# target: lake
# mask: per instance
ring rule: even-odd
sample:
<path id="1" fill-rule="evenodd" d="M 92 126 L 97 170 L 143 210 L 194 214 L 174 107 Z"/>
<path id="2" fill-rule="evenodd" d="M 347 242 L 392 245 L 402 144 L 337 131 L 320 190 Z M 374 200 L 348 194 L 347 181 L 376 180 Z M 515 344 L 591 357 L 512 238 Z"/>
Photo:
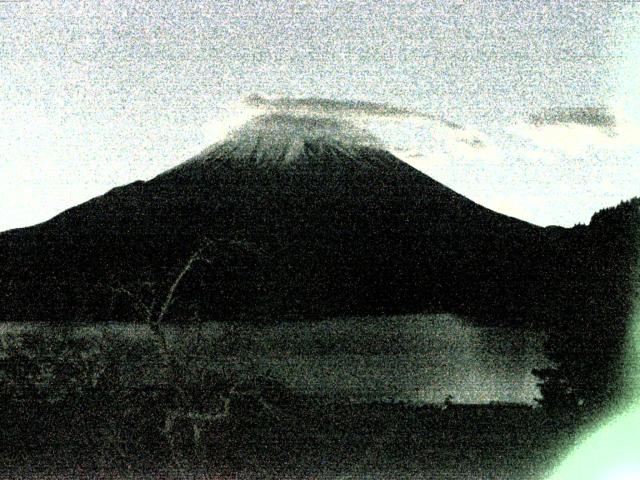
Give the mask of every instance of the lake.
<path id="1" fill-rule="evenodd" d="M 537 381 L 530 370 L 548 365 L 543 352 L 543 335 L 529 330 L 500 327 L 480 327 L 465 319 L 447 314 L 336 318 L 315 321 L 287 321 L 258 325 L 236 322 L 209 322 L 198 325 L 164 325 L 169 344 L 184 351 L 187 355 L 197 350 L 199 357 L 215 358 L 216 366 L 236 370 L 240 375 L 268 373 L 296 391 L 333 398 L 360 400 L 395 400 L 419 404 L 442 402 L 448 395 L 457 403 L 514 402 L 533 403 L 538 395 Z M 151 332 L 146 325 L 103 323 L 94 325 L 74 325 L 71 329 L 74 335 L 99 339 L 117 338 L 129 342 L 136 348 L 148 347 Z M 136 378 L 154 377 L 154 366 L 145 362 L 145 355 L 141 354 L 137 365 L 128 365 Z M 18 325 L 5 323 L 0 326 L 0 336 L 23 330 L 58 328 L 45 325 Z"/>

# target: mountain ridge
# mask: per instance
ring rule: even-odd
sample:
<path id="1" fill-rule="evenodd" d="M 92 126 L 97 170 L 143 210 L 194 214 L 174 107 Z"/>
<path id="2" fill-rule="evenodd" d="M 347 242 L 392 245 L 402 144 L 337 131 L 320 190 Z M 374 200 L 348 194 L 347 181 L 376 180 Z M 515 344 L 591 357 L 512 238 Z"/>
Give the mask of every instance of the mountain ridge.
<path id="1" fill-rule="evenodd" d="M 592 273 L 589 262 L 576 256 L 590 252 L 590 227 L 541 227 L 486 209 L 359 137 L 357 141 L 335 149 L 336 138 L 325 141 L 325 126 L 303 132 L 295 156 L 282 149 L 271 150 L 267 162 L 250 141 L 246 149 L 230 153 L 233 142 L 220 144 L 150 180 L 119 187 L 33 227 L 0 233 L 0 285 L 6 300 L 0 307 L 0 319 L 18 321 L 45 320 L 63 322 L 80 317 L 91 320 L 139 320 L 129 300 L 113 292 L 125 289 L 148 304 L 206 239 L 216 244 L 207 250 L 208 262 L 197 265 L 180 286 L 171 322 L 197 317 L 267 321 L 288 316 L 316 317 L 339 315 L 446 312 L 475 317 L 482 323 L 548 326 L 566 311 L 566 295 L 582 291 L 579 283 Z"/>

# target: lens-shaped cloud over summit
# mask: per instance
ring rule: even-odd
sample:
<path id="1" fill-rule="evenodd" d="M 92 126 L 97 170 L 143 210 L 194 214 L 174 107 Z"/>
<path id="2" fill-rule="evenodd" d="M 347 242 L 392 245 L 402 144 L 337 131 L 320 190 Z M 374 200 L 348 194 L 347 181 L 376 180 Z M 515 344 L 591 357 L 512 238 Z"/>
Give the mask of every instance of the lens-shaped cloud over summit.
<path id="1" fill-rule="evenodd" d="M 320 148 L 327 145 L 346 152 L 362 147 L 383 149 L 384 145 L 375 135 L 345 119 L 328 116 L 278 112 L 259 114 L 228 133 L 223 141 L 213 145 L 192 160 L 206 160 L 221 154 L 243 160 L 250 159 L 260 164 L 289 164 L 304 155 L 305 148 L 309 145 L 314 145 Z"/>
<path id="2" fill-rule="evenodd" d="M 229 140 L 237 144 L 242 148 L 247 148 L 268 153 L 268 149 L 276 149 L 279 154 L 283 154 L 290 158 L 295 155 L 302 148 L 305 143 L 337 143 L 347 148 L 357 146 L 369 146 L 382 147 L 381 142 L 371 133 L 354 125 L 346 120 L 320 116 L 304 115 L 288 113 L 275 113 L 261 115 L 251 120 L 231 133 Z"/>
<path id="3" fill-rule="evenodd" d="M 488 138 L 479 131 L 419 109 L 369 101 L 334 99 L 315 97 L 302 98 L 265 96 L 253 94 L 222 109 L 222 113 L 205 125 L 204 134 L 208 145 L 231 141 L 245 148 L 257 147 L 261 154 L 282 155 L 290 159 L 294 157 L 301 141 L 323 138 L 324 142 L 330 138 L 345 146 L 357 144 L 386 149 L 419 168 L 420 164 L 437 162 L 452 153 L 456 156 L 475 155 L 487 149 Z M 209 147 L 203 153 L 211 151 Z"/>
<path id="4" fill-rule="evenodd" d="M 639 194 L 640 172 L 633 164 L 640 150 L 640 124 L 623 106 L 531 107 L 531 111 L 499 121 L 480 122 L 475 112 L 454 111 L 432 112 L 422 107 L 340 98 L 270 96 L 253 94 L 219 109 L 217 115 L 203 127 L 206 145 L 233 140 L 247 148 L 257 147 L 262 154 L 281 157 L 286 161 L 295 157 L 301 140 L 320 137 L 337 139 L 344 144 L 363 143 L 386 149 L 406 162 L 468 197 L 497 211 L 542 225 L 555 224 L 569 226 L 579 222 L 587 223 L 594 211 Z"/>
<path id="5" fill-rule="evenodd" d="M 245 98 L 244 102 L 248 105 L 289 111 L 299 111 L 307 113 L 332 115 L 336 114 L 385 117 L 390 118 L 420 118 L 439 122 L 455 130 L 463 130 L 462 126 L 458 124 L 428 113 L 422 112 L 416 109 L 398 107 L 390 104 L 355 100 L 339 100 L 316 97 L 306 98 L 297 98 L 279 97 L 269 98 L 257 94 L 253 94 Z"/>
<path id="6" fill-rule="evenodd" d="M 446 136 L 449 141 L 468 145 L 474 148 L 480 148 L 484 146 L 484 140 L 479 133 L 460 124 L 438 115 L 412 108 L 401 107 L 389 104 L 369 101 L 333 99 L 317 97 L 300 98 L 290 97 L 271 97 L 253 94 L 246 97 L 232 109 L 236 111 L 235 118 L 250 115 L 258 115 L 262 113 L 283 113 L 297 115 L 338 118 L 347 120 L 363 128 L 374 128 L 380 125 L 387 127 L 408 122 L 414 125 L 428 128 L 433 131 L 439 131 L 439 136 Z M 394 144 L 385 138 L 388 147 L 394 148 Z"/>

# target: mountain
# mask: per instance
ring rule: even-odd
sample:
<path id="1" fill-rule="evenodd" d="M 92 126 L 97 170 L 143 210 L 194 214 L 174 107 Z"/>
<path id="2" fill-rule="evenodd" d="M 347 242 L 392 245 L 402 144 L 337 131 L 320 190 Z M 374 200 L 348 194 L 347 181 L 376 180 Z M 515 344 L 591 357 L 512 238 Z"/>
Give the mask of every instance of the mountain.
<path id="1" fill-rule="evenodd" d="M 489 210 L 458 194 L 385 151 L 364 133 L 327 119 L 276 114 L 258 117 L 221 143 L 149 181 L 125 185 L 64 212 L 43 224 L 0 234 L 0 290 L 3 294 L 0 318 L 13 321 L 131 320 L 139 317 L 172 286 L 176 288 L 169 319 L 176 321 L 203 318 L 267 321 L 285 317 L 411 312 L 448 312 L 471 316 L 482 323 L 545 325 L 567 310 L 567 295 L 582 295 L 581 281 L 592 273 L 583 257 L 591 252 L 592 227 L 540 227 Z M 201 253 L 177 286 L 172 284 L 196 251 Z"/>

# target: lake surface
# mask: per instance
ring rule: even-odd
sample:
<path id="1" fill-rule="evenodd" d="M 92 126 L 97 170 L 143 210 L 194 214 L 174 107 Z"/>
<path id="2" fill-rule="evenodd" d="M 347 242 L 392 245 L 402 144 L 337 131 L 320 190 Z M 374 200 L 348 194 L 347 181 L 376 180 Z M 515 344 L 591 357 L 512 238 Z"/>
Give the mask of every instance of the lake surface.
<path id="1" fill-rule="evenodd" d="M 419 403 L 442 402 L 449 394 L 455 402 L 480 403 L 495 401 L 533 403 L 538 395 L 537 381 L 530 370 L 548 365 L 543 352 L 543 338 L 541 334 L 527 330 L 501 327 L 479 327 L 462 318 L 447 314 L 326 319 L 319 321 L 288 321 L 259 326 L 242 323 L 209 322 L 199 325 L 165 325 L 169 343 L 188 352 L 203 352 L 217 364 L 243 374 L 268 373 L 298 391 L 322 396 L 366 400 L 396 400 Z M 107 334 L 129 339 L 133 345 L 149 343 L 150 331 L 144 324 L 105 324 L 73 326 L 74 335 L 104 338 Z M 55 327 L 43 325 L 0 324 L 0 337 L 16 331 Z M 132 371 L 143 370 L 148 367 L 131 365 Z"/>

